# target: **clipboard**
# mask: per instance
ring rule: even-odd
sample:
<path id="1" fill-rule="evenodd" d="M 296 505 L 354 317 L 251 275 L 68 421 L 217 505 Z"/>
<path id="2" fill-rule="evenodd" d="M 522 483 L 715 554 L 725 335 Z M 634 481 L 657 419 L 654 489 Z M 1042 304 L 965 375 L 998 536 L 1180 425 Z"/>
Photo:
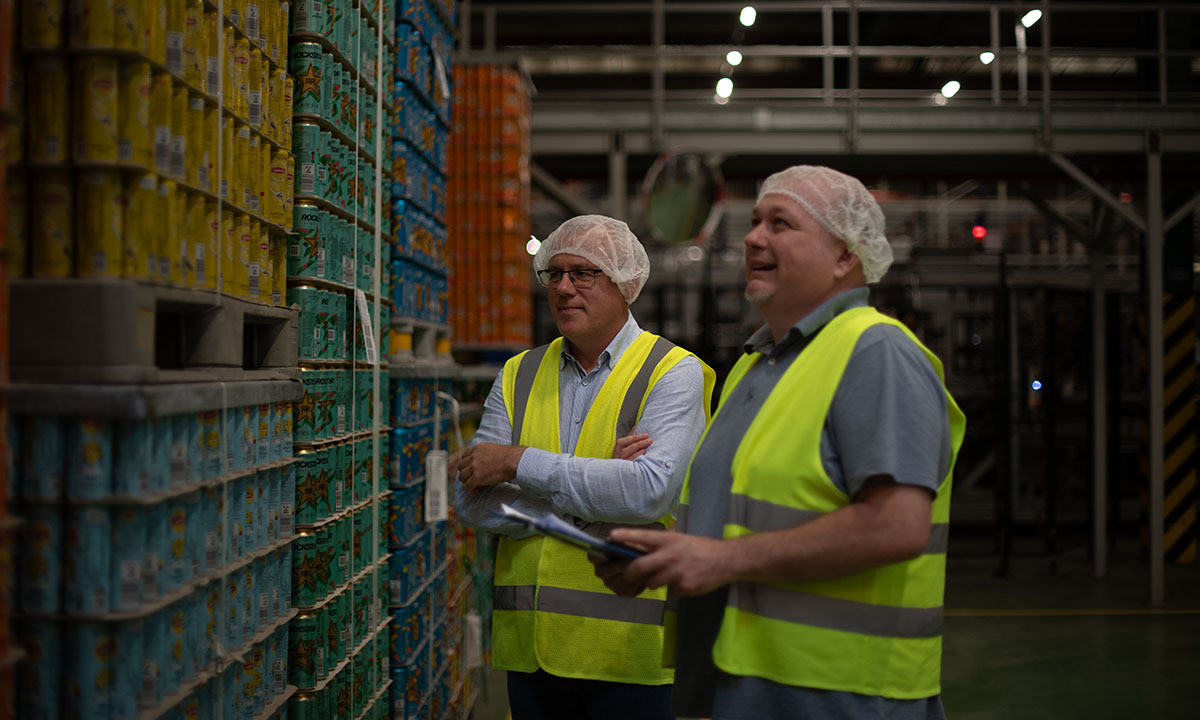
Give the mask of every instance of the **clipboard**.
<path id="1" fill-rule="evenodd" d="M 561 541 L 581 549 L 590 554 L 600 556 L 608 560 L 631 560 L 641 557 L 644 553 L 628 546 L 605 540 L 580 530 L 553 514 L 548 514 L 541 517 L 534 517 L 513 508 L 502 502 L 499 511 L 491 511 L 495 515 L 524 524 L 539 534 Z"/>

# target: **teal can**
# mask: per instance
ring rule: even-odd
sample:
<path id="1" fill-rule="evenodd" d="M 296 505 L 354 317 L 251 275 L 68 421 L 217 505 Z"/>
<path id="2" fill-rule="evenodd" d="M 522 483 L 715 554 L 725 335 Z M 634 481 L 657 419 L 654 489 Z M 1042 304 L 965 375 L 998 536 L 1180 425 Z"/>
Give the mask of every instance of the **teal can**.
<path id="1" fill-rule="evenodd" d="M 208 487 L 200 490 L 200 518 L 203 555 L 203 566 L 205 574 L 211 574 L 221 569 L 223 563 L 221 539 L 223 528 L 222 522 L 223 502 L 223 488 L 215 487 Z"/>
<path id="2" fill-rule="evenodd" d="M 287 710 L 287 720 L 318 720 L 331 716 L 323 714 L 318 694 L 300 692 L 289 699 Z"/>
<path id="3" fill-rule="evenodd" d="M 139 706 L 143 709 L 150 709 L 162 704 L 164 693 L 163 672 L 166 660 L 165 628 L 166 620 L 166 609 L 157 612 L 144 619 L 142 631 L 142 683 L 138 694 Z"/>
<path id="4" fill-rule="evenodd" d="M 268 546 L 270 511 L 268 492 L 269 482 L 269 471 L 261 470 L 254 475 L 255 489 L 255 503 L 256 517 L 255 522 L 256 538 L 256 550 Z"/>
<path id="5" fill-rule="evenodd" d="M 343 477 L 341 472 L 341 468 L 344 458 L 344 444 L 339 442 L 329 445 L 326 450 L 327 460 L 325 468 L 329 482 L 327 488 L 327 501 L 332 515 L 340 513 L 345 509 L 343 501 L 342 490 Z"/>
<path id="6" fill-rule="evenodd" d="M 185 637 L 186 615 L 186 603 L 181 599 L 164 609 L 164 642 L 166 649 L 165 663 L 163 671 L 163 689 L 165 694 L 169 695 L 178 691 L 184 681 L 184 663 L 190 660 Z"/>
<path id="7" fill-rule="evenodd" d="M 325 393 L 327 382 L 324 370 L 309 368 L 301 368 L 301 381 L 303 388 L 303 397 L 294 407 L 293 414 L 293 442 L 308 445 L 324 437 L 318 433 L 318 416 L 320 411 L 319 404 Z"/>
<path id="8" fill-rule="evenodd" d="M 329 329 L 331 310 L 333 302 L 331 292 L 321 289 L 316 292 L 316 303 L 314 317 L 314 338 L 316 358 L 320 360 L 326 360 L 333 359 L 333 349 Z M 323 439 L 323 435 L 318 434 L 318 439 Z"/>
<path id="9" fill-rule="evenodd" d="M 135 720 L 139 714 L 138 695 L 142 688 L 143 621 L 139 619 L 112 624 L 113 648 L 109 720 Z"/>
<path id="10" fill-rule="evenodd" d="M 285 624 L 272 634 L 270 641 L 272 646 L 272 674 L 273 694 L 276 698 L 286 692 L 287 678 L 288 646 L 288 628 Z"/>
<path id="11" fill-rule="evenodd" d="M 265 503 L 264 508 L 266 520 L 266 544 L 271 545 L 279 540 L 279 516 L 281 477 L 280 469 L 276 467 L 264 472 Z"/>
<path id="12" fill-rule="evenodd" d="M 314 563 L 316 580 L 315 597 L 318 602 L 322 601 L 338 588 L 333 581 L 336 558 L 336 543 L 332 524 L 327 524 L 315 530 L 315 559 Z"/>
<path id="13" fill-rule="evenodd" d="M 330 189 L 331 185 L 332 170 L 331 165 L 332 161 L 333 149 L 335 142 L 333 135 L 329 131 L 321 130 L 321 143 L 316 172 L 316 195 L 324 201 L 330 201 L 331 197 Z"/>
<path id="14" fill-rule="evenodd" d="M 64 481 L 66 446 L 64 420 L 59 416 L 29 416 L 25 423 L 21 457 L 22 471 L 21 496 L 28 500 L 56 500 L 62 497 Z"/>
<path id="15" fill-rule="evenodd" d="M 319 113 L 324 119 L 332 124 L 334 119 L 334 113 L 336 109 L 333 102 L 334 85 L 338 83 L 335 79 L 335 72 L 340 80 L 341 65 L 331 53 L 322 53 L 322 66 L 320 80 L 320 108 Z"/>
<path id="16" fill-rule="evenodd" d="M 110 624 L 90 621 L 74 623 L 64 637 L 66 649 L 64 664 L 65 686 L 62 694 L 65 698 L 66 716 L 83 718 L 88 717 L 105 718 L 110 717 L 112 681 L 112 668 L 114 660 L 114 640 Z"/>
<path id="17" fill-rule="evenodd" d="M 108 495 L 111 490 L 113 450 L 113 437 L 112 420 L 78 417 L 67 420 L 67 450 L 68 464 L 66 489 L 68 497 L 74 499 L 96 499 Z"/>
<path id="18" fill-rule="evenodd" d="M 317 195 L 317 175 L 324 139 L 320 126 L 311 120 L 298 120 L 293 124 L 292 137 L 292 150 L 296 157 L 294 191 L 298 195 Z"/>
<path id="19" fill-rule="evenodd" d="M 162 587 L 165 593 L 170 593 L 180 588 L 189 579 L 191 567 L 187 544 L 187 531 L 188 521 L 186 505 L 182 497 L 176 497 L 166 501 L 167 517 L 166 539 Z"/>
<path id="20" fill-rule="evenodd" d="M 293 573 L 289 570 L 293 567 L 292 558 L 293 554 L 292 543 L 288 543 L 276 551 L 278 558 L 278 565 L 280 569 L 278 576 L 280 614 L 285 614 L 291 610 L 292 602 Z"/>
<path id="21" fill-rule="evenodd" d="M 148 493 L 153 495 L 167 491 L 170 484 L 170 456 L 172 440 L 172 424 L 169 417 L 162 417 L 152 421 L 153 442 L 152 447 L 152 463 L 149 478 Z"/>
<path id="22" fill-rule="evenodd" d="M 167 551 L 168 523 L 168 512 L 167 503 L 162 502 L 146 507 L 145 540 L 145 552 L 142 583 L 144 604 L 157 601 L 163 593 L 162 576 Z"/>
<path id="23" fill-rule="evenodd" d="M 334 554 L 334 560 L 332 570 L 332 584 L 338 588 L 345 586 L 349 578 L 349 534 L 347 530 L 352 520 L 349 516 L 344 516 L 332 523 L 331 531 L 332 535 L 332 547 Z"/>
<path id="24" fill-rule="evenodd" d="M 61 559 L 63 555 L 63 518 L 61 507 L 36 504 L 32 504 L 25 509 L 26 521 L 21 530 L 20 569 L 20 609 L 28 613 L 58 613 L 62 576 Z"/>
<path id="25" fill-rule="evenodd" d="M 63 625 L 55 621 L 25 619 L 14 625 L 21 647 L 26 651 L 26 657 L 21 662 L 18 673 L 22 708 L 31 718 L 55 718 L 59 712 L 59 700 L 63 690 L 62 678 L 63 650 Z"/>
<path id="26" fill-rule="evenodd" d="M 325 519 L 332 513 L 330 504 L 329 485 L 331 481 L 329 474 L 329 447 L 302 449 L 292 465 L 295 475 L 295 500 L 296 524 L 303 526 L 312 525 Z"/>
<path id="27" fill-rule="evenodd" d="M 109 572 L 111 551 L 109 511 L 104 507 L 72 506 L 66 509 L 65 534 L 66 553 L 64 560 L 64 580 L 66 588 L 66 611 L 71 614 L 102 614 L 108 612 L 111 593 L 109 587 Z"/>
<path id="28" fill-rule="evenodd" d="M 296 467 L 294 462 L 280 468 L 280 512 L 279 533 L 281 538 L 291 537 L 295 531 L 296 483 Z"/>
<path id="29" fill-rule="evenodd" d="M 325 35 L 329 16 L 323 0 L 292 0 L 290 14 L 290 33 L 311 33 Z"/>
<path id="30" fill-rule="evenodd" d="M 290 544 L 291 552 L 291 574 L 292 583 L 291 602 L 292 606 L 300 608 L 312 607 L 320 598 L 316 595 L 318 584 L 317 573 L 316 536 L 314 532 L 302 530 L 298 533 Z"/>
<path id="31" fill-rule="evenodd" d="M 256 623 L 257 630 L 256 634 L 260 633 L 272 625 L 275 619 L 275 610 L 273 594 L 277 586 L 275 561 L 274 563 L 273 554 L 258 558 L 254 563 L 255 567 L 258 597 L 257 611 L 258 615 Z"/>
<path id="32" fill-rule="evenodd" d="M 257 534 L 257 521 L 256 474 L 251 474 L 239 481 L 242 503 L 242 511 L 240 516 L 242 520 L 242 527 L 241 531 L 242 543 L 241 552 L 242 556 L 250 555 L 258 549 Z"/>
<path id="33" fill-rule="evenodd" d="M 288 675 L 290 683 L 301 690 L 311 690 L 326 676 L 325 653 L 320 630 L 318 613 L 300 613 L 291 621 L 288 636 Z M 299 694 L 293 698 L 288 717 L 294 717 L 295 699 L 304 696 Z"/>
<path id="34" fill-rule="evenodd" d="M 320 333 L 317 322 L 317 311 L 320 295 L 323 291 L 311 285 L 301 285 L 289 288 L 289 303 L 299 307 L 298 348 L 298 357 L 301 361 L 320 359 Z"/>
<path id="35" fill-rule="evenodd" d="M 169 484 L 172 489 L 184 487 L 191 483 L 190 449 L 193 443 L 195 433 L 193 425 L 196 421 L 194 414 L 184 414 L 172 415 L 170 419 L 171 426 L 170 475 Z"/>
<path id="36" fill-rule="evenodd" d="M 114 431 L 114 454 L 113 491 L 115 495 L 136 498 L 145 496 L 149 492 L 153 450 L 153 429 L 149 419 L 116 420 Z"/>
<path id="37" fill-rule="evenodd" d="M 111 526 L 110 591 L 110 608 L 115 611 L 134 611 L 140 607 L 143 597 L 143 573 L 146 558 L 147 520 L 146 510 L 138 505 L 112 508 Z"/>
<path id="38" fill-rule="evenodd" d="M 202 577 L 218 568 L 209 565 L 206 550 L 206 531 L 201 490 L 195 490 L 182 496 L 187 522 L 184 535 L 185 543 L 185 562 L 188 566 L 187 578 L 188 582 Z"/>
<path id="39" fill-rule="evenodd" d="M 324 116 L 328 99 L 325 76 L 326 56 L 320 44 L 315 42 L 297 42 L 291 44 L 289 49 L 288 66 L 289 75 L 294 79 L 295 85 L 293 92 L 293 114 L 310 114 Z"/>
<path id="40" fill-rule="evenodd" d="M 328 247 L 326 280 L 341 283 L 343 279 L 343 260 L 345 253 L 345 243 L 344 232 L 345 222 L 337 216 L 330 214 L 329 223 L 330 240 Z"/>

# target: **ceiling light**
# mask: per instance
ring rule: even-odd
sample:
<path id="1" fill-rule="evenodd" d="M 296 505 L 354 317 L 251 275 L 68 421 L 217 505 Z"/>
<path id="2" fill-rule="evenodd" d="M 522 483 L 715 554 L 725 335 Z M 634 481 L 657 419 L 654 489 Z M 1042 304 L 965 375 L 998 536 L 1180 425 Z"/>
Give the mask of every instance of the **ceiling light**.
<path id="1" fill-rule="evenodd" d="M 979 58 L 982 64 L 987 65 L 991 63 L 995 60 L 995 54 L 989 51 L 984 52 L 980 53 Z"/>
<path id="2" fill-rule="evenodd" d="M 733 81 L 727 77 L 723 77 L 717 82 L 716 91 L 717 96 L 721 98 L 729 98 L 733 91 Z"/>
<path id="3" fill-rule="evenodd" d="M 747 6 L 742 8 L 739 18 L 740 21 L 743 26 L 749 27 L 753 25 L 756 19 L 756 9 L 752 6 Z"/>
<path id="4" fill-rule="evenodd" d="M 1020 23 L 1026 28 L 1030 28 L 1039 21 L 1042 16 L 1042 11 L 1038 9 L 1031 10 L 1022 17 Z"/>
<path id="5" fill-rule="evenodd" d="M 952 98 L 958 93 L 961 88 L 960 82 L 956 80 L 951 80 L 944 85 L 941 90 L 941 94 L 946 98 Z"/>
<path id="6" fill-rule="evenodd" d="M 732 50 L 727 53 L 726 58 L 727 63 L 732 66 L 737 66 L 741 64 L 743 57 L 739 51 L 735 50 Z"/>
<path id="7" fill-rule="evenodd" d="M 729 99 L 725 97 L 721 97 L 718 95 L 714 95 L 714 102 L 719 105 L 725 105 L 729 103 Z"/>
<path id="8" fill-rule="evenodd" d="M 943 106 L 947 104 L 947 99 L 941 92 L 933 94 L 933 100 L 936 105 Z"/>
<path id="9" fill-rule="evenodd" d="M 541 245 L 540 241 L 535 237 L 531 235 L 530 238 L 525 247 L 526 251 L 529 255 L 536 255 Z"/>

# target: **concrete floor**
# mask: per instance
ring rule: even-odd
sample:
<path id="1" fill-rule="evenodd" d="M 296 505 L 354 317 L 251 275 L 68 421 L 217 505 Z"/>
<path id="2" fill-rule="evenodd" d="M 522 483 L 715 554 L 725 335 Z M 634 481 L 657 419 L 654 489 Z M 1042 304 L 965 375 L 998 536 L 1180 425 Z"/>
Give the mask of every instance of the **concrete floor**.
<path id="1" fill-rule="evenodd" d="M 1166 601 L 1161 608 L 1148 607 L 1148 568 L 1136 547 L 1117 548 L 1105 580 L 1093 579 L 1090 559 L 1083 550 L 1065 551 L 1054 561 L 1042 554 L 1039 542 L 1016 542 L 1007 578 L 996 577 L 997 560 L 991 553 L 990 540 L 956 542 L 958 550 L 948 562 L 943 660 L 943 701 L 949 720 L 1105 720 L 1194 718 L 1200 715 L 1200 566 L 1166 566 Z M 473 720 L 505 720 L 507 712 L 503 672 L 489 672 L 486 692 L 476 704 Z"/>

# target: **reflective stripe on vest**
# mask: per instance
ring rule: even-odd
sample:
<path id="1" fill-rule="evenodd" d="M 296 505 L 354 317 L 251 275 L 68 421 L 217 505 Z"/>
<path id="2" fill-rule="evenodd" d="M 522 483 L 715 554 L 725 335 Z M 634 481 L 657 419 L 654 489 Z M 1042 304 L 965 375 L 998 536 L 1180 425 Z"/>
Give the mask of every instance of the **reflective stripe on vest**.
<path id="1" fill-rule="evenodd" d="M 812 521 L 822 516 L 823 512 L 789 507 L 739 494 L 731 494 L 727 519 L 727 523 L 733 525 L 741 525 L 755 532 L 765 532 L 792 528 Z M 948 546 L 949 523 L 932 523 L 929 541 L 923 554 L 944 554 Z M 681 522 L 685 506 L 681 505 L 680 510 Z"/>
<path id="2" fill-rule="evenodd" d="M 515 381 L 514 405 L 512 417 L 512 445 L 519 445 L 527 405 L 531 389 L 539 367 L 550 344 L 546 344 L 529 351 L 522 357 Z"/>
<path id="3" fill-rule="evenodd" d="M 766 618 L 858 634 L 890 638 L 932 638 L 941 635 L 943 623 L 942 607 L 912 608 L 878 605 L 837 598 L 758 583 L 737 583 L 731 587 L 728 604 L 742 611 Z"/>
<path id="4" fill-rule="evenodd" d="M 607 620 L 654 625 L 661 625 L 666 607 L 665 601 L 647 598 L 629 598 L 608 594 L 555 587 L 542 587 L 539 592 L 536 585 L 496 586 L 492 610 L 531 610 Z"/>

